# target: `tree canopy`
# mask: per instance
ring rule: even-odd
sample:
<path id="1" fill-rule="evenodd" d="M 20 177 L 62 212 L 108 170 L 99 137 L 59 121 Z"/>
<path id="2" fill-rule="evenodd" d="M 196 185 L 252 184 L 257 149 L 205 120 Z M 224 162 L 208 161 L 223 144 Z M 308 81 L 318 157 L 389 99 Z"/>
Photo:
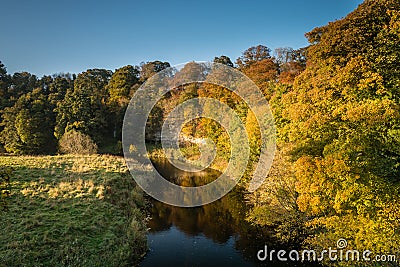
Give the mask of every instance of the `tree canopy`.
<path id="1" fill-rule="evenodd" d="M 297 192 L 296 203 L 298 211 L 305 215 L 304 220 L 314 235 L 306 240 L 323 247 L 345 237 L 352 241 L 352 246 L 358 249 L 373 249 L 377 251 L 397 251 L 399 216 L 398 203 L 400 168 L 400 130 L 400 103 L 399 92 L 400 78 L 398 66 L 400 65 L 400 2 L 389 0 L 371 1 L 367 0 L 345 18 L 315 29 L 306 35 L 311 45 L 307 49 L 307 67 L 295 80 L 293 86 L 278 86 L 272 100 L 277 123 L 281 150 L 285 153 L 292 169 L 290 173 L 285 175 L 287 181 L 292 181 L 291 189 Z"/>

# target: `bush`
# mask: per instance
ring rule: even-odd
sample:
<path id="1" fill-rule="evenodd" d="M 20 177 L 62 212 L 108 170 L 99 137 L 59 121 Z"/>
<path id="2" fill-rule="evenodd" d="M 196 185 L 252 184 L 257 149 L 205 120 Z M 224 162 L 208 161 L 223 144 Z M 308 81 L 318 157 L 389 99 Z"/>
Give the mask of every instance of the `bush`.
<path id="1" fill-rule="evenodd" d="M 68 154 L 96 154 L 97 152 L 97 146 L 88 135 L 82 133 L 74 130 L 65 133 L 62 137 L 59 142 L 59 149 L 61 153 Z"/>

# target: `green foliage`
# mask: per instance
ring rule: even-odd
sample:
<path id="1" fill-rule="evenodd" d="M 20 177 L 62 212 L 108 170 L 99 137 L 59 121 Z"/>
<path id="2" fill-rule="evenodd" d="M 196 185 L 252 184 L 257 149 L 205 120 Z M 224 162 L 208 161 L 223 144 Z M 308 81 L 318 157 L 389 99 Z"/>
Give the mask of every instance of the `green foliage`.
<path id="1" fill-rule="evenodd" d="M 8 152 L 19 154 L 50 154 L 55 152 L 55 139 L 52 130 L 54 126 L 54 118 L 51 106 L 48 101 L 46 96 L 39 87 L 32 92 L 21 96 L 15 104 L 14 106 L 6 108 L 5 109 L 2 116 L 4 128 L 1 134 L 1 139 L 4 144 L 5 148 Z"/>
<path id="2" fill-rule="evenodd" d="M 83 155 L 87 154 L 89 155 L 98 153 L 97 152 L 97 146 L 88 135 L 82 133 L 78 131 L 72 130 L 67 132 L 62 136 L 62 137 L 59 142 L 59 149 L 61 153 L 68 154 L 74 154 Z"/>
<path id="3" fill-rule="evenodd" d="M 168 62 L 155 61 L 151 61 L 153 62 L 142 63 L 141 66 L 140 75 L 140 79 L 143 83 L 144 82 L 152 76 L 158 72 L 159 72 L 171 66 L 170 65 Z"/>
<path id="4" fill-rule="evenodd" d="M 110 116 L 106 104 L 109 98 L 109 94 L 106 87 L 111 76 L 111 72 L 103 69 L 92 69 L 78 75 L 77 79 L 74 82 L 74 86 L 73 90 L 68 90 L 63 100 L 58 105 L 56 110 L 57 114 L 57 124 L 55 128 L 55 133 L 58 139 L 62 137 L 65 132 L 73 129 L 87 134 L 94 139 L 97 144 L 101 144 L 104 137 L 112 135 L 108 119 Z"/>
<path id="5" fill-rule="evenodd" d="M 50 76 L 44 76 L 40 79 L 27 72 L 16 73 L 12 76 L 8 75 L 5 67 L 0 62 L 0 113 L 2 117 L 0 121 L 1 143 L 0 149 L 11 153 L 26 154 L 50 154 L 55 152 L 57 148 L 56 140 L 60 140 L 64 133 L 73 130 L 79 131 L 90 136 L 99 146 L 101 151 L 110 151 L 111 146 L 113 151 L 119 151 L 118 144 L 121 139 L 122 124 L 124 113 L 131 96 L 139 87 L 142 82 L 155 73 L 169 67 L 169 62 L 154 61 L 144 64 L 140 67 L 129 65 L 116 70 L 114 74 L 110 71 L 102 69 L 90 69 L 77 75 L 79 76 L 61 73 Z M 47 139 L 47 143 L 42 142 Z"/>
<path id="6" fill-rule="evenodd" d="M 9 102 L 10 100 L 9 106 L 11 106 L 23 95 L 33 91 L 33 89 L 38 88 L 39 86 L 37 77 L 27 72 L 17 72 L 12 75 L 10 87 L 9 85 L 8 90 L 8 94 Z"/>
<path id="7" fill-rule="evenodd" d="M 215 57 L 213 61 L 215 63 L 223 64 L 229 66 L 229 67 L 233 67 L 234 66 L 230 58 L 226 56 L 223 55 L 219 57 Z"/>
<path id="8" fill-rule="evenodd" d="M 9 106 L 9 98 L 8 89 L 10 85 L 11 81 L 11 78 L 7 73 L 5 66 L 0 62 L 0 110 L 2 110 L 6 107 Z"/>
<path id="9" fill-rule="evenodd" d="M 53 107 L 53 109 L 57 107 L 57 103 L 63 100 L 68 90 L 73 88 L 73 81 L 70 74 L 59 74 L 52 77 L 48 77 L 48 81 L 45 84 L 46 89 L 48 92 L 48 98 L 51 103 Z M 46 78 L 46 76 L 42 79 Z"/>
<path id="10" fill-rule="evenodd" d="M 135 87 L 134 86 L 138 83 L 139 79 L 139 72 L 138 67 L 134 66 L 128 65 L 114 71 L 106 87 L 108 91 L 110 96 L 109 103 L 120 106 L 126 106 L 129 101 Z"/>
<path id="11" fill-rule="evenodd" d="M 110 97 L 107 102 L 107 107 L 110 112 L 109 117 L 111 122 L 110 125 L 113 131 L 113 138 L 116 139 L 116 138 L 121 139 L 122 125 L 124 114 L 131 97 L 136 90 L 139 86 L 139 69 L 136 65 L 135 67 L 128 65 L 116 70 L 111 77 L 106 87 Z"/>

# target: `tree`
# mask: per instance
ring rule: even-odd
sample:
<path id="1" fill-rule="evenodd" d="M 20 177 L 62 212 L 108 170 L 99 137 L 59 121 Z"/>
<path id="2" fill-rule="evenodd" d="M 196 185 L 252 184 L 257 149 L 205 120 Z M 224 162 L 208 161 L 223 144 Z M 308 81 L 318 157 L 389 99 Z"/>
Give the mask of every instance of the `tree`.
<path id="1" fill-rule="evenodd" d="M 251 160 L 254 161 L 258 160 L 259 154 L 260 156 L 261 146 L 261 133 L 257 119 L 254 113 L 250 110 L 247 113 L 246 123 L 245 125 L 249 140 L 250 152 Z"/>
<path id="2" fill-rule="evenodd" d="M 295 78 L 305 69 L 306 65 L 306 52 L 305 48 L 302 48 L 295 50 L 289 47 L 285 47 L 283 48 L 279 48 L 275 49 L 274 55 L 274 59 L 279 67 L 279 75 L 278 79 L 280 83 L 289 84 L 293 84 Z"/>
<path id="3" fill-rule="evenodd" d="M 93 116 L 90 105 L 90 100 L 89 96 L 75 93 L 73 89 L 68 89 L 65 96 L 63 100 L 57 104 L 56 113 L 56 118 L 55 135 L 58 140 L 64 135 L 64 133 L 72 129 L 81 131 L 85 133 L 89 133 L 89 121 Z"/>
<path id="4" fill-rule="evenodd" d="M 345 18 L 314 30 L 307 34 L 311 44 L 307 52 L 307 69 L 297 77 L 292 88 L 282 96 L 282 118 L 284 122 L 280 131 L 295 167 L 296 190 L 298 194 L 297 202 L 299 209 L 311 219 L 307 224 L 321 230 L 314 233 L 316 238 L 308 240 L 322 247 L 344 236 L 354 241 L 354 246 L 359 249 L 367 248 L 376 251 L 393 251 L 397 249 L 399 220 L 400 214 L 397 209 L 400 184 L 400 140 L 399 136 L 400 112 L 399 70 L 400 60 L 400 2 L 392 0 L 383 0 L 371 1 L 367 0 Z"/>
<path id="5" fill-rule="evenodd" d="M 229 57 L 223 55 L 219 57 L 215 57 L 213 61 L 214 63 L 218 63 L 226 65 L 230 67 L 233 67 L 234 65 Z"/>
<path id="6" fill-rule="evenodd" d="M 66 74 L 62 73 L 58 73 L 60 74 L 53 75 L 53 76 L 50 83 L 49 83 L 47 88 L 49 101 L 53 106 L 55 108 L 57 107 L 57 103 L 61 102 L 64 98 L 67 92 L 67 90 L 72 89 L 74 85 L 72 84 L 74 83 L 73 79 L 69 73 Z"/>
<path id="7" fill-rule="evenodd" d="M 172 81 L 172 86 L 174 87 L 178 85 L 181 85 L 183 81 L 187 82 L 189 81 L 196 82 L 205 78 L 208 73 L 208 69 L 206 65 L 201 63 L 193 62 L 189 62 L 184 65 L 184 67 L 179 70 L 175 75 Z"/>
<path id="8" fill-rule="evenodd" d="M 270 50 L 267 46 L 258 45 L 260 46 L 250 48 L 244 51 L 242 56 L 237 59 L 237 63 L 240 71 L 241 71 L 246 75 L 261 89 L 268 100 L 269 100 L 273 93 L 271 90 L 271 83 L 276 83 L 278 76 L 279 66 L 270 55 Z"/>
<path id="9" fill-rule="evenodd" d="M 54 114 L 46 96 L 40 87 L 31 92 L 21 96 L 17 101 L 14 106 L 5 109 L 3 115 L 3 122 L 4 128 L 0 135 L 5 148 L 8 152 L 19 154 L 50 154 L 54 153 L 56 148 L 54 134 L 53 136 L 54 122 Z"/>
<path id="10" fill-rule="evenodd" d="M 281 48 L 276 48 L 274 51 L 274 57 L 276 62 L 281 65 L 285 64 L 291 61 L 294 49 L 290 47 L 279 47 Z"/>
<path id="11" fill-rule="evenodd" d="M 267 47 L 262 45 L 258 45 L 258 46 L 248 48 L 248 49 L 243 52 L 241 57 L 238 58 L 236 62 L 240 69 L 242 69 L 256 62 L 259 62 L 265 59 L 271 59 L 271 54 L 270 56 L 271 49 Z"/>
<path id="12" fill-rule="evenodd" d="M 116 138 L 121 139 L 121 134 L 123 117 L 128 104 L 129 104 L 130 98 L 139 86 L 140 85 L 139 78 L 139 68 L 135 66 L 128 65 L 116 70 L 111 77 L 110 81 L 106 87 L 110 96 L 108 100 L 107 105 L 111 113 L 112 119 L 114 123 L 113 128 L 113 137 Z"/>
<path id="13" fill-rule="evenodd" d="M 10 85 L 11 81 L 11 77 L 7 74 L 6 67 L 2 63 L 0 60 L 0 111 L 4 109 L 5 107 L 9 106 L 9 100 L 8 89 Z"/>
<path id="14" fill-rule="evenodd" d="M 115 71 L 111 77 L 106 88 L 110 94 L 109 103 L 114 104 L 121 106 L 125 105 L 129 102 L 131 94 L 133 94 L 132 89 L 136 89 L 133 87 L 139 83 L 139 76 L 140 72 L 137 66 L 128 65 L 121 68 L 115 70 Z"/>
<path id="15" fill-rule="evenodd" d="M 18 73 L 14 73 L 11 78 L 11 84 L 8 88 L 9 106 L 12 106 L 18 99 L 22 95 L 33 91 L 34 88 L 40 87 L 40 84 L 38 84 L 38 80 L 36 76 L 31 74 L 27 72 L 22 72 Z"/>
<path id="16" fill-rule="evenodd" d="M 2 63 L 0 60 L 0 114 L 3 112 L 4 108 L 8 107 L 10 104 L 9 98 L 8 89 L 11 83 L 11 78 L 7 73 L 6 68 Z M 0 118 L 0 133 L 3 129 L 1 115 Z M 0 143 L 0 151 L 4 150 L 3 149 Z"/>
<path id="17" fill-rule="evenodd" d="M 56 109 L 57 113 L 57 123 L 55 133 L 58 139 L 66 132 L 73 129 L 89 135 L 97 144 L 104 144 L 107 139 L 112 137 L 113 125 L 108 124 L 110 116 L 106 104 L 109 100 L 109 93 L 106 87 L 111 76 L 111 71 L 102 69 L 90 69 L 85 72 L 79 74 L 77 78 L 74 82 L 74 89 L 67 90 L 64 100 L 58 104 Z"/>
<path id="18" fill-rule="evenodd" d="M 168 62 L 155 61 L 151 61 L 153 62 L 142 63 L 141 66 L 140 75 L 140 79 L 143 83 L 145 81 L 156 73 L 161 71 L 171 66 L 170 65 Z"/>

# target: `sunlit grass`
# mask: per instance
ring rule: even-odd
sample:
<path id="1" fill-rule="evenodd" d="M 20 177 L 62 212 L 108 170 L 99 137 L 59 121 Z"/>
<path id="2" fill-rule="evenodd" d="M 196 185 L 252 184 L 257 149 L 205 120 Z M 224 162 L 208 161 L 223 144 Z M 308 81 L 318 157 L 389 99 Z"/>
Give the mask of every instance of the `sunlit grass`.
<path id="1" fill-rule="evenodd" d="M 14 170 L 11 179 L 12 190 L 8 202 L 9 211 L 1 213 L 0 222 L 1 233 L 0 244 L 0 266 L 128 266 L 134 264 L 146 250 L 145 229 L 144 218 L 141 211 L 145 206 L 142 194 L 127 171 L 123 158 L 110 156 L 66 156 L 21 157 L 7 156 L 0 157 L 0 166 L 10 166 Z"/>

